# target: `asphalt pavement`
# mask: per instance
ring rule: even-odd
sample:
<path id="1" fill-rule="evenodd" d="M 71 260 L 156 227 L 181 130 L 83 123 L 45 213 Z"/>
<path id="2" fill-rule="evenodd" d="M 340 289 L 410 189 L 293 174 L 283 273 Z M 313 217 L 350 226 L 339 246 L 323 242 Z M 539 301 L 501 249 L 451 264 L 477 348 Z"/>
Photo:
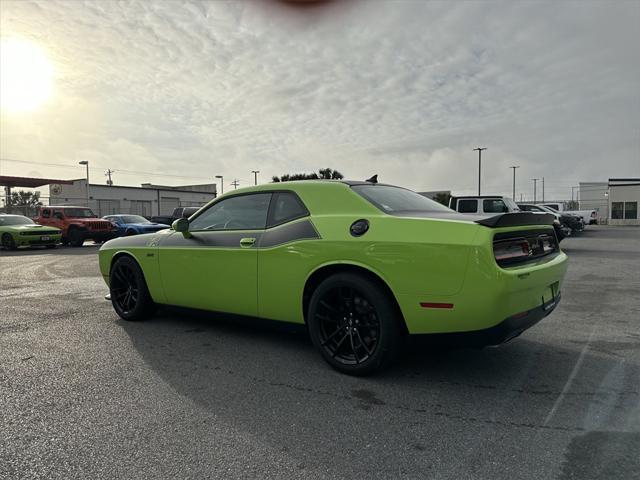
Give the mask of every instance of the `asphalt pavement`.
<path id="1" fill-rule="evenodd" d="M 313 348 L 303 328 L 174 310 L 160 311 L 156 318 L 138 324 L 121 321 L 103 297 L 108 292 L 98 271 L 96 246 L 0 253 L 0 479 L 154 479 L 253 478 L 266 479 L 327 478 L 496 479 L 640 479 L 640 228 L 591 226 L 581 236 L 567 239 L 561 244 L 571 259 L 561 303 L 553 314 L 515 340 L 501 347 L 479 350 L 441 348 L 415 341 L 397 365 L 374 377 L 352 378 L 331 370 Z M 212 288 L 222 278 L 211 277 Z"/>

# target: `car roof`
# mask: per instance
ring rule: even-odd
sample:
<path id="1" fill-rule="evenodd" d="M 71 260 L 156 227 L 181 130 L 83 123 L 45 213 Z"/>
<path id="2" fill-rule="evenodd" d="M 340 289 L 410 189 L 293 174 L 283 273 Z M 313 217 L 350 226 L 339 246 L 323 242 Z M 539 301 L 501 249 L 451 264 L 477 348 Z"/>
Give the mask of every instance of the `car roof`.
<path id="1" fill-rule="evenodd" d="M 71 208 L 83 208 L 90 209 L 90 207 L 86 206 L 65 205 L 44 205 L 40 208 L 56 208 L 60 209 Z"/>

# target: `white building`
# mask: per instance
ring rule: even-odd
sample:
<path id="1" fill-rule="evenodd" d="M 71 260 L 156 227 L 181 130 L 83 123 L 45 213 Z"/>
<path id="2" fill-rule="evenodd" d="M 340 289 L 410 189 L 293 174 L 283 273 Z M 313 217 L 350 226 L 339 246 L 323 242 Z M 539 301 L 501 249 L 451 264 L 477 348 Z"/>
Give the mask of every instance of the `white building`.
<path id="1" fill-rule="evenodd" d="M 640 225 L 640 221 L 638 215 L 638 205 L 640 202 L 640 178 L 611 178 L 608 183 L 609 193 L 608 197 L 610 214 L 609 219 L 609 224 L 614 225 Z"/>
<path id="2" fill-rule="evenodd" d="M 216 197 L 216 184 L 177 186 L 168 186 L 145 184 L 140 187 L 118 186 L 111 186 L 99 184 L 89 184 L 89 206 L 97 215 L 102 216 L 110 214 L 123 213 L 137 214 L 146 216 L 163 215 L 170 215 L 176 207 L 185 206 L 201 206 Z M 77 179 L 68 185 L 54 184 L 49 185 L 49 205 L 87 205 L 86 179 Z"/>
<path id="3" fill-rule="evenodd" d="M 599 223 L 609 218 L 608 192 L 609 188 L 608 182 L 579 182 L 579 208 L 583 210 L 596 210 L 598 217 Z"/>

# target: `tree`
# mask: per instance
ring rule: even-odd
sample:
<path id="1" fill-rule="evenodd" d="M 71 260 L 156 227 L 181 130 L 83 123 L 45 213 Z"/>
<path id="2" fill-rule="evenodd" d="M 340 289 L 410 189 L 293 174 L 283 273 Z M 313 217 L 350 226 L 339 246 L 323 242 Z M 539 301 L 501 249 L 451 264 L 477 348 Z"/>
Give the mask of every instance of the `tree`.
<path id="1" fill-rule="evenodd" d="M 322 168 L 324 169 L 319 169 L 318 173 L 313 172 L 308 174 L 304 173 L 288 174 L 281 175 L 280 177 L 276 176 L 271 177 L 273 182 L 280 182 L 300 180 L 327 179 L 341 179 L 345 177 L 338 171 L 328 168 Z"/>
<path id="2" fill-rule="evenodd" d="M 30 192 L 20 190 L 22 191 L 12 192 L 11 197 L 11 205 L 21 207 L 33 207 L 37 206 L 41 204 L 40 199 L 40 192 Z"/>
<path id="3" fill-rule="evenodd" d="M 449 193 L 445 192 L 439 192 L 434 195 L 433 200 L 443 205 L 448 207 L 451 196 Z"/>

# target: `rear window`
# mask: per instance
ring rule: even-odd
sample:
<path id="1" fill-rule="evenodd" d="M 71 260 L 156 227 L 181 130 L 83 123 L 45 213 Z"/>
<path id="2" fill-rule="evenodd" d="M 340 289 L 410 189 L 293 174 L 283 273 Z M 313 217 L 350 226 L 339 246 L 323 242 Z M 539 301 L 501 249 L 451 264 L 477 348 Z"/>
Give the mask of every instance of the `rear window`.
<path id="1" fill-rule="evenodd" d="M 509 210 L 505 203 L 502 199 L 485 199 L 483 202 L 483 211 L 486 213 L 501 213 L 508 212 Z"/>
<path id="2" fill-rule="evenodd" d="M 478 201 L 475 199 L 459 199 L 458 202 L 458 212 L 463 213 L 477 213 L 478 209 Z"/>
<path id="3" fill-rule="evenodd" d="M 399 187 L 371 184 L 373 185 L 353 185 L 352 189 L 378 208 L 386 213 L 393 214 L 412 212 L 452 212 L 449 208 L 410 190 Z"/>

